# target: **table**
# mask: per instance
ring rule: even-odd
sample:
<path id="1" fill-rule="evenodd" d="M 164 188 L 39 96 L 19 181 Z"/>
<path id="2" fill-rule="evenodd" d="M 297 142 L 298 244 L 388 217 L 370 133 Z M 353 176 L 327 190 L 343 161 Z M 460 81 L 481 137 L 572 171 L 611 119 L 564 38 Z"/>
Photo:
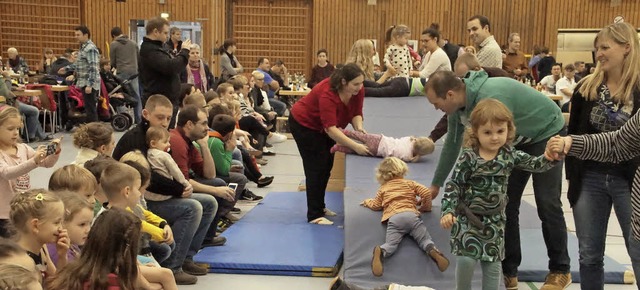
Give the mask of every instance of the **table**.
<path id="1" fill-rule="evenodd" d="M 280 90 L 279 89 L 278 94 L 283 101 L 287 104 L 287 108 L 290 109 L 293 105 L 296 102 L 301 98 L 307 95 L 311 90 L 307 89 L 305 90 Z"/>
<path id="2" fill-rule="evenodd" d="M 65 85 L 52 85 L 51 88 L 52 91 L 55 92 L 63 92 L 68 91 L 70 90 L 69 86 Z"/>
<path id="3" fill-rule="evenodd" d="M 558 102 L 556 101 L 561 101 L 563 100 L 563 96 L 559 95 L 548 95 L 548 97 L 552 100 Z"/>
<path id="4" fill-rule="evenodd" d="M 23 90 L 19 90 L 11 91 L 17 96 L 29 96 L 31 97 L 36 96 L 40 96 L 42 93 L 42 91 L 38 90 L 32 90 L 27 89 Z"/>

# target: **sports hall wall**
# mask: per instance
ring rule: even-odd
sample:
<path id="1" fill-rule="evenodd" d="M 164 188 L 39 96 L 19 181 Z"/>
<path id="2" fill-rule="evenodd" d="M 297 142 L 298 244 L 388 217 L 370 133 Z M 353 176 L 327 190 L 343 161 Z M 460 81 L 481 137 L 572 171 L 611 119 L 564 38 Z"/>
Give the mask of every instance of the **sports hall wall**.
<path id="1" fill-rule="evenodd" d="M 326 47 L 333 62 L 343 62 L 352 43 L 359 38 L 377 39 L 380 54 L 385 31 L 390 25 L 402 23 L 411 26 L 414 39 L 418 39 L 420 32 L 432 22 L 440 23 L 443 37 L 455 43 L 469 43 L 466 33 L 466 19 L 475 14 L 483 14 L 489 17 L 494 35 L 499 43 L 505 43 L 509 32 L 520 32 L 523 52 L 530 53 L 535 44 L 549 46 L 553 52 L 556 46 L 558 28 L 600 28 L 613 21 L 615 16 L 620 15 L 636 26 L 640 26 L 640 1 L 632 0 L 377 0 L 375 5 L 367 5 L 368 0 L 130 0 L 122 2 L 110 0 L 0 0 L 0 49 L 4 58 L 8 47 L 16 47 L 29 63 L 36 65 L 44 48 L 53 48 L 57 55 L 67 47 L 75 47 L 72 28 L 82 22 L 90 28 L 93 41 L 104 50 L 110 40 L 109 31 L 114 26 L 120 26 L 127 32 L 131 19 L 146 19 L 164 12 L 170 13 L 170 21 L 196 21 L 203 24 L 203 56 L 212 64 L 218 59 L 212 52 L 227 37 L 235 37 L 238 41 L 238 58 L 245 67 L 254 68 L 258 56 L 267 56 L 273 59 L 283 59 L 291 71 L 308 73 L 317 49 Z"/>

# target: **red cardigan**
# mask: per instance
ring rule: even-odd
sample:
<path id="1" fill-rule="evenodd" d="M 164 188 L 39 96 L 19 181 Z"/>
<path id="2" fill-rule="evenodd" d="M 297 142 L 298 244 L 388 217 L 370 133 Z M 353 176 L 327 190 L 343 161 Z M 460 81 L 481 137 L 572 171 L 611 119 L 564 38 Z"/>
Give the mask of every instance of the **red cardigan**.
<path id="1" fill-rule="evenodd" d="M 310 93 L 295 103 L 291 110 L 291 114 L 300 125 L 315 131 L 322 132 L 327 128 L 334 126 L 341 128 L 345 128 L 352 120 L 356 116 L 362 116 L 362 110 L 364 99 L 364 87 L 357 93 L 359 94 L 352 96 L 347 106 L 342 102 L 337 92 L 331 90 L 329 82 L 330 79 L 325 79 L 319 83 L 312 89 Z"/>

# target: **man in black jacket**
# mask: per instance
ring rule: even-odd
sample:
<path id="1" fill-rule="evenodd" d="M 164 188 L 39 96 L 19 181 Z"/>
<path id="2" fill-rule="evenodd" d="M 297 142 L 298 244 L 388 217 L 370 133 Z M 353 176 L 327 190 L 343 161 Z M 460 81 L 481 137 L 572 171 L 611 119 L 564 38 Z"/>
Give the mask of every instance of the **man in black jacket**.
<path id="1" fill-rule="evenodd" d="M 160 94 L 169 98 L 174 106 L 170 128 L 173 127 L 178 108 L 178 102 L 180 86 L 180 80 L 179 75 L 187 65 L 189 56 L 189 50 L 192 42 L 188 39 L 183 43 L 180 51 L 175 58 L 167 51 L 163 48 L 163 44 L 167 39 L 169 32 L 169 24 L 167 20 L 163 18 L 158 17 L 149 20 L 146 26 L 146 35 L 143 39 L 140 50 L 139 65 L 139 74 L 143 87 L 143 96 L 142 100 L 145 104 L 148 97 L 154 94 Z"/>
<path id="2" fill-rule="evenodd" d="M 180 28 L 176 27 L 172 27 L 170 28 L 169 39 L 163 44 L 163 48 L 168 51 L 171 55 L 175 57 L 176 56 L 180 53 L 182 46 L 183 42 L 182 41 L 182 32 Z"/>

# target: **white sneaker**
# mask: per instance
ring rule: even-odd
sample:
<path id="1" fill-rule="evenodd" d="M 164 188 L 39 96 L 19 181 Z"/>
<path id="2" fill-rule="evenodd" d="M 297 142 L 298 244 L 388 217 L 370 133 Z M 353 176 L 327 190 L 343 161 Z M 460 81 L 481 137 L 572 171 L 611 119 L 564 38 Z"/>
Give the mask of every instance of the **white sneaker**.
<path id="1" fill-rule="evenodd" d="M 281 143 L 287 140 L 287 137 L 281 134 L 275 133 L 271 133 L 267 139 L 267 143 L 271 144 L 280 143 Z"/>

